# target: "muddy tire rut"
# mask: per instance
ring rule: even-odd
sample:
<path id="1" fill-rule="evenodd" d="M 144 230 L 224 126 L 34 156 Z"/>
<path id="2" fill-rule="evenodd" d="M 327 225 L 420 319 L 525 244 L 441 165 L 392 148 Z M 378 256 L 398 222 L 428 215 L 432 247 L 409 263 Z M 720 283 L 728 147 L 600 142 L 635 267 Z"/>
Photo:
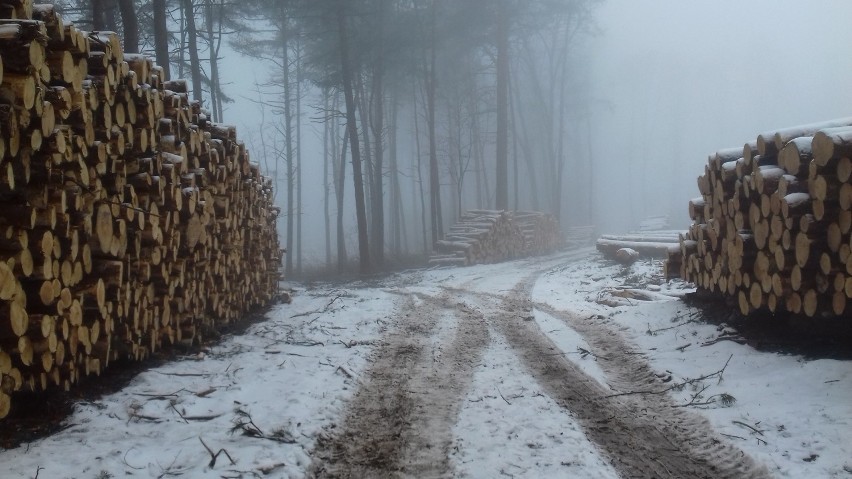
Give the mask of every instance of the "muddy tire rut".
<path id="1" fill-rule="evenodd" d="M 462 303 L 451 301 L 447 294 L 438 297 L 420 296 L 421 304 L 416 305 L 412 296 L 402 307 L 403 314 L 396 329 L 385 338 L 383 346 L 374 355 L 372 364 L 361 387 L 356 393 L 340 429 L 318 440 L 310 475 L 314 477 L 328 477 L 353 478 L 405 476 L 422 478 L 451 476 L 449 453 L 453 439 L 452 432 L 464 395 L 472 380 L 474 364 L 489 341 L 488 330 L 484 316 Z M 432 344 L 431 338 L 441 315 L 451 313 L 454 330 L 449 344 Z"/>
<path id="2" fill-rule="evenodd" d="M 620 391 L 645 391 L 665 388 L 641 355 L 606 320 L 584 318 L 531 301 L 531 289 L 542 270 L 520 281 L 511 292 L 501 295 L 477 292 L 469 285 L 446 289 L 437 296 L 409 294 L 400 306 L 398 323 L 373 354 L 372 362 L 341 423 L 317 440 L 310 477 L 453 477 L 450 455 L 453 439 L 452 431 L 472 379 L 474 369 L 494 332 L 504 337 L 527 371 L 547 395 L 581 424 L 587 435 L 622 477 L 758 478 L 770 475 L 740 450 L 720 438 L 702 416 L 674 406 L 667 394 L 616 396 L 570 361 L 553 353 L 557 348 L 531 318 L 536 308 L 563 321 L 582 336 L 605 360 L 598 361 L 612 387 Z M 433 341 L 440 319 L 449 316 L 452 330 L 445 342 Z"/>

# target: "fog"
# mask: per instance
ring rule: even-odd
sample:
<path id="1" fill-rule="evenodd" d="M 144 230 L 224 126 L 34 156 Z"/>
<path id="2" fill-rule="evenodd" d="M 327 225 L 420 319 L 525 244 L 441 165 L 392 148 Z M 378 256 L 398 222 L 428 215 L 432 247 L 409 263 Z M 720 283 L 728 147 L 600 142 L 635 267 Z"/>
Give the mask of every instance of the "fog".
<path id="1" fill-rule="evenodd" d="M 741 146 L 767 130 L 852 115 L 852 2 L 841 0 L 699 0 L 606 0 L 593 10 L 591 22 L 571 40 L 567 72 L 560 82 L 567 85 L 566 117 L 556 135 L 562 135 L 565 163 L 564 188 L 557 208 L 542 185 L 551 180 L 545 167 L 534 173 L 523 164 L 525 156 L 542 156 L 547 148 L 534 135 L 548 128 L 542 113 L 548 106 L 536 102 L 534 85 L 523 69 L 550 56 L 545 35 L 533 35 L 527 45 L 512 37 L 513 113 L 520 128 L 528 128 L 532 139 L 525 152 L 517 137 L 509 140 L 512 155 L 520 164 L 509 163 L 510 207 L 557 212 L 563 227 L 594 223 L 599 233 L 617 233 L 634 228 L 648 215 L 668 215 L 672 229 L 688 227 L 687 202 L 699 194 L 695 179 L 702 173 L 708 156 L 718 149 Z M 493 109 L 454 121 L 453 106 L 459 110 L 470 92 L 448 90 L 441 91 L 436 114 L 444 226 L 454 223 L 457 209 L 494 208 L 494 160 L 495 124 Z M 399 196 L 391 195 L 387 173 L 384 193 L 386 222 L 394 202 L 400 203 L 404 220 L 398 256 L 423 255 L 430 246 L 428 230 L 424 232 L 417 169 L 418 153 L 424 181 L 428 182 L 428 149 L 424 123 L 422 87 L 400 87 L 394 95 L 400 105 L 396 133 L 400 180 Z M 275 126 L 282 122 L 268 107 L 262 113 L 253 90 L 269 76 L 269 67 L 238 54 L 225 53 L 225 85 L 237 102 L 226 107 L 225 122 L 236 124 L 254 157 L 278 183 L 277 201 L 285 207 L 286 171 L 283 165 Z M 335 264 L 334 195 L 331 200 L 331 256 L 327 257 L 324 215 L 324 178 L 322 100 L 318 89 L 305 84 L 301 119 L 303 202 L 299 211 L 303 224 L 302 256 L 305 267 Z M 358 255 L 351 165 L 346 173 L 344 221 L 349 260 Z M 494 88 L 492 53 L 486 47 L 480 55 L 460 60 L 480 70 L 477 83 L 488 103 Z M 455 189 L 458 157 L 468 160 L 460 206 Z M 438 60 L 444 85 L 462 63 L 445 57 Z M 476 116 L 483 138 L 463 133 Z M 386 251 L 393 248 L 391 228 L 386 226 Z M 281 219 L 278 230 L 286 238 L 286 221 Z M 338 119 L 338 135 L 343 136 L 344 122 Z M 387 131 L 384 138 L 386 153 L 391 132 Z M 421 134 L 417 151 L 416 126 Z"/>
<path id="2" fill-rule="evenodd" d="M 847 27 L 852 17 L 852 1 L 743 1 L 729 0 L 695 1 L 658 0 L 650 1 L 608 0 L 597 13 L 602 32 L 592 42 L 594 54 L 590 70 L 595 96 L 608 104 L 594 115 L 594 155 L 602 173 L 594 186 L 600 202 L 596 222 L 608 231 L 629 228 L 643 215 L 668 214 L 673 226 L 683 227 L 689 223 L 685 205 L 691 197 L 700 196 L 694 179 L 702 173 L 708 155 L 721 148 L 741 146 L 766 130 L 848 116 L 852 113 L 852 29 Z"/>

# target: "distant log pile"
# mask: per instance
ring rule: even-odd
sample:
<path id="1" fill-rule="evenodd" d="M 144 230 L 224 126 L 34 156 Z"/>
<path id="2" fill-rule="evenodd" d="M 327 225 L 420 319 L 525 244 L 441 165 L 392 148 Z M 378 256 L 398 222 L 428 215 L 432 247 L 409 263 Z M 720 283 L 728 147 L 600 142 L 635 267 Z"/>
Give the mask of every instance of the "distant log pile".
<path id="1" fill-rule="evenodd" d="M 557 249 L 562 243 L 562 237 L 558 222 L 553 215 L 539 212 L 527 212 L 517 211 L 512 213 L 512 217 L 515 223 L 520 229 L 524 239 L 524 244 L 522 252 L 523 255 L 539 255 L 551 253 Z"/>
<path id="2" fill-rule="evenodd" d="M 32 5 L 31 0 L 0 2 L 0 122 L 0 294 L 0 418 L 9 413 L 11 394 L 22 389 L 38 391 L 53 387 L 68 389 L 83 376 L 96 374 L 119 357 L 140 360 L 162 347 L 177 343 L 190 344 L 200 341 L 202 331 L 238 318 L 251 308 L 270 303 L 277 290 L 280 255 L 275 226 L 278 210 L 272 206 L 272 184 L 250 160 L 233 127 L 209 123 L 197 102 L 190 102 L 184 81 L 164 81 L 163 70 L 143 55 L 124 55 L 116 35 L 110 32 L 84 32 L 64 22 L 51 5 Z"/>
<path id="3" fill-rule="evenodd" d="M 493 263 L 535 254 L 544 254 L 555 251 L 561 245 L 561 236 L 557 222 L 552 215 L 535 212 L 519 212 L 484 210 L 471 210 L 464 213 L 458 222 L 450 228 L 444 239 L 435 243 L 435 253 L 430 257 L 429 264 L 440 266 L 463 266 L 482 263 Z"/>
<path id="4" fill-rule="evenodd" d="M 681 277 L 702 289 L 736 299 L 743 315 L 758 309 L 802 313 L 807 316 L 848 314 L 852 288 L 852 169 L 852 117 L 829 122 L 802 126 L 761 134 L 756 141 L 739 148 L 720 151 L 710 157 L 704 174 L 697 179 L 701 196 L 689 201 L 689 213 L 694 223 L 680 244 L 680 251 L 671 258 L 672 267 L 679 264 Z"/>

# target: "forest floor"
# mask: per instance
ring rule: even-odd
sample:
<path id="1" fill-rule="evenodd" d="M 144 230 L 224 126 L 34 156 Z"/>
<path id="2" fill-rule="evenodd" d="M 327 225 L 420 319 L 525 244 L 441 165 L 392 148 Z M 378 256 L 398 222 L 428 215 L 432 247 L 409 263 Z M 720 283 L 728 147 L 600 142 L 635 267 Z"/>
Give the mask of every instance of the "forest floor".
<path id="1" fill-rule="evenodd" d="M 682 282 L 662 282 L 659 262 L 641 262 L 625 268 L 584 250 L 494 265 L 408 271 L 377 280 L 299 285 L 292 305 L 276 305 L 263 320 L 200 353 L 165 362 L 134 375 L 119 391 L 79 401 L 56 433 L 0 451 L 0 460 L 11 477 L 67 478 L 150 477 L 696 477 L 852 477 L 852 354 L 847 337 L 836 334 L 804 335 L 775 323 L 741 323 L 720 305 L 688 304 L 681 298 L 690 291 Z"/>

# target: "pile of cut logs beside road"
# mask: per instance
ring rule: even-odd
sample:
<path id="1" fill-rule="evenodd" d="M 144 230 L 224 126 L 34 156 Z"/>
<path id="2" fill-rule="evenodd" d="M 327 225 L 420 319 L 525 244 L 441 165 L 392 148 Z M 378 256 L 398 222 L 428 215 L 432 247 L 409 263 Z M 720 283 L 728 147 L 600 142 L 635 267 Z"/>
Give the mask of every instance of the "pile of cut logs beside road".
<path id="1" fill-rule="evenodd" d="M 463 214 L 457 223 L 450 227 L 443 240 L 439 240 L 435 245 L 433 254 L 429 260 L 429 264 L 435 266 L 463 266 L 482 263 L 493 263 L 531 255 L 545 254 L 555 251 L 563 243 L 558 223 L 552 215 L 538 212 L 518 212 L 499 210 L 469 210 Z"/>
<path id="2" fill-rule="evenodd" d="M 0 212 L 0 418 L 8 414 L 16 390 L 68 389 L 86 375 L 97 374 L 117 359 L 141 360 L 167 345 L 198 343 L 204 332 L 239 318 L 251 309 L 271 302 L 277 293 L 280 255 L 275 225 L 278 209 L 272 206 L 272 182 L 261 174 L 232 127 L 210 123 L 198 103 L 189 100 L 185 81 L 166 81 L 162 69 L 145 56 L 124 54 L 115 32 L 85 32 L 63 21 L 51 5 L 33 5 L 31 0 L 0 1 Z"/>
<path id="3" fill-rule="evenodd" d="M 670 257 L 670 269 L 679 268 L 681 277 L 704 290 L 734 299 L 744 315 L 760 309 L 776 312 L 784 311 L 809 316 L 843 316 L 852 310 L 852 184 L 852 117 L 828 122 L 806 125 L 764 133 L 742 148 L 722 150 L 710 157 L 704 174 L 697 179 L 701 196 L 689 201 L 689 213 L 694 222 L 680 243 L 680 251 Z"/>

